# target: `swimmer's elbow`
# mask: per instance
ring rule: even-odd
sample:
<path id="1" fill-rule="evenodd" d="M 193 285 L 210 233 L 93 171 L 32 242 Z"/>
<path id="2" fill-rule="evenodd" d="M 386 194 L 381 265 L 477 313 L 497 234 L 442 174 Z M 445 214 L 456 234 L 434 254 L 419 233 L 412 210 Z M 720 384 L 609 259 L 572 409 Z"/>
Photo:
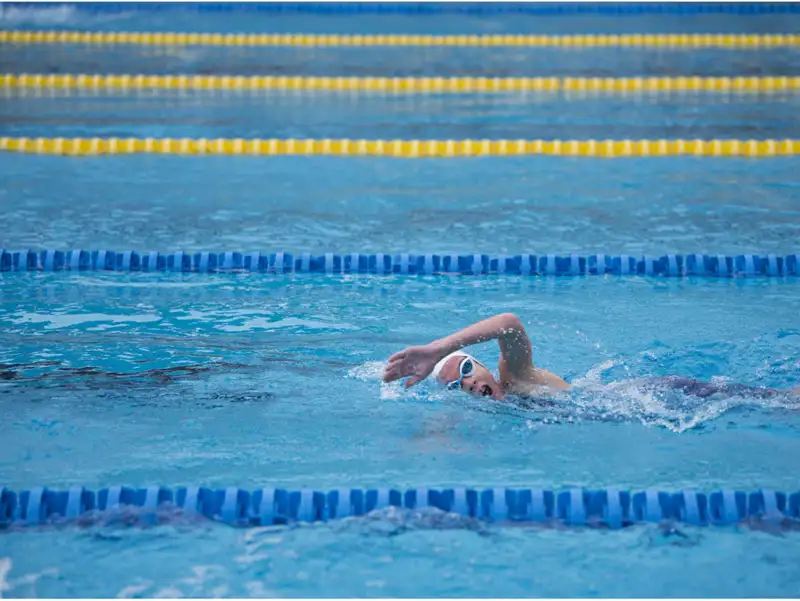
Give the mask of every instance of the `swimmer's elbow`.
<path id="1" fill-rule="evenodd" d="M 517 315 L 513 313 L 504 313 L 497 316 L 501 321 L 501 326 L 504 331 L 516 331 L 524 333 L 525 331 L 523 324 Z"/>

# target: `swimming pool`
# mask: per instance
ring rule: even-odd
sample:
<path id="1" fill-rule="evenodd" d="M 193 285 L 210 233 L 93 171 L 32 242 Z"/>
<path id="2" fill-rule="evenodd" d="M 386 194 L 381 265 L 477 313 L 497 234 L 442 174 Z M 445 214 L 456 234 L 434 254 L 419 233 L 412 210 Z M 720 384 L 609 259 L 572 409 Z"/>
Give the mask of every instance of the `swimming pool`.
<path id="1" fill-rule="evenodd" d="M 701 401 L 681 394 L 646 393 L 625 381 L 672 374 L 781 388 L 800 386 L 797 277 L 715 278 L 448 276 L 43 271 L 0 275 L 0 482 L 10 489 L 130 486 L 282 487 L 293 490 L 453 488 L 777 490 L 798 491 L 799 401 L 788 396 L 765 401 L 748 396 Z M 2 154 L 3 249 L 76 249 L 373 253 L 543 254 L 794 253 L 799 232 L 796 158 L 746 159 L 692 157 L 614 159 L 536 157 L 412 160 L 380 158 L 115 156 L 90 158 Z M 312 525 L 237 528 L 169 513 L 160 525 L 113 512 L 88 525 L 10 527 L 0 534 L 0 590 L 11 596 L 562 596 L 788 596 L 798 592 L 796 525 L 755 523 L 724 527 L 642 524 L 620 529 L 499 523 L 389 507 L 365 517 Z M 797 137 L 796 94 L 717 96 L 699 94 L 646 97 L 537 95 L 346 96 L 331 94 L 74 94 L 8 94 L 0 107 L 3 136 L 494 138 L 772 138 Z M 443 393 L 425 384 L 409 392 L 379 382 L 383 361 L 395 350 L 443 336 L 478 319 L 508 310 L 520 315 L 533 340 L 535 361 L 582 387 L 555 407 L 491 405 Z M 232 13 L 214 17 L 187 10 L 161 14 L 25 13 L 30 28 L 57 14 L 67 28 L 214 31 L 479 31 L 490 24 L 493 31 L 683 31 L 686 22 L 669 16 L 586 17 L 561 15 L 546 23 L 530 16 L 435 16 L 432 21 L 404 15 L 306 16 Z M 142 72 L 124 48 L 106 54 L 15 49 L 18 72 L 44 72 L 54 59 L 64 72 L 82 72 L 89 57 L 99 72 Z M 754 15 L 702 15 L 697 26 L 710 31 L 796 31 L 796 16 Z M 700 68 L 777 72 L 769 53 L 743 53 L 696 50 L 682 55 Z M 561 75 L 603 53 L 548 52 L 548 68 Z M 203 50 L 197 59 L 172 54 L 170 72 L 190 73 L 207 64 Z M 393 59 L 349 50 L 350 61 L 376 61 L 389 71 Z M 485 343 L 475 353 L 492 364 L 498 348 Z M 795 54 L 781 54 L 788 73 L 798 72 Z M 626 50 L 629 61 L 646 61 L 646 51 Z M 317 49 L 335 67 L 341 55 Z"/>

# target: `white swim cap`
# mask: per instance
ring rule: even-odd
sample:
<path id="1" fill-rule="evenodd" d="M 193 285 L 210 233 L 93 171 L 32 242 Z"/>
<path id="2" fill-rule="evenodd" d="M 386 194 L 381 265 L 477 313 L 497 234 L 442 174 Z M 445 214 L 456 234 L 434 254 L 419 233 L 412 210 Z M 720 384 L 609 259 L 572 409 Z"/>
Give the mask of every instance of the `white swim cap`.
<path id="1" fill-rule="evenodd" d="M 439 361 L 435 366 L 431 374 L 438 384 L 445 385 L 448 383 L 440 380 L 439 376 L 446 363 L 453 357 L 457 356 L 471 359 L 473 361 L 477 364 L 482 365 L 474 356 L 462 351 L 456 351 L 449 354 Z"/>

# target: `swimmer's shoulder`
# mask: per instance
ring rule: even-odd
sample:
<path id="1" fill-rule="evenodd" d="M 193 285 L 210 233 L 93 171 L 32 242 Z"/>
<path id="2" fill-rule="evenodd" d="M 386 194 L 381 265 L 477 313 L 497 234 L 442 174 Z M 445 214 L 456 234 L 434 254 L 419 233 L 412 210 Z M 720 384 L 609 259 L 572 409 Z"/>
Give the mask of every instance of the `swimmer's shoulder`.
<path id="1" fill-rule="evenodd" d="M 541 384 L 543 386 L 560 390 L 567 390 L 571 389 L 571 385 L 559 376 L 548 371 L 537 368 L 533 368 L 541 379 Z"/>
<path id="2" fill-rule="evenodd" d="M 570 384 L 560 377 L 546 370 L 531 366 L 527 372 L 521 376 L 512 376 L 501 362 L 500 369 L 500 375 L 505 385 L 509 392 L 513 392 L 517 390 L 551 390 L 562 391 L 571 389 Z"/>

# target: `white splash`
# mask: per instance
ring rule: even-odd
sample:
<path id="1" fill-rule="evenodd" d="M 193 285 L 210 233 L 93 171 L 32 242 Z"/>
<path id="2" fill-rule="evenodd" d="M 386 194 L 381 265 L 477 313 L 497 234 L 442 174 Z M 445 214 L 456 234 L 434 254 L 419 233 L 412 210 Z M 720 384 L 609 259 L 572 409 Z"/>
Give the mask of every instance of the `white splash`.
<path id="1" fill-rule="evenodd" d="M 10 557 L 4 557 L 0 559 L 0 598 L 4 597 L 2 592 L 12 590 L 8 580 L 8 575 L 10 572 L 12 565 L 12 561 Z"/>
<path id="2" fill-rule="evenodd" d="M 348 371 L 348 377 L 354 378 L 366 382 L 380 380 L 386 366 L 386 362 L 370 361 L 357 366 Z"/>
<path id="3" fill-rule="evenodd" d="M 395 400 L 403 397 L 404 393 L 403 385 L 399 382 L 387 383 L 382 382 L 380 386 L 380 400 Z"/>
<path id="4" fill-rule="evenodd" d="M 625 368 L 624 362 L 609 360 L 591 368 L 584 376 L 573 380 L 575 388 L 569 402 L 561 407 L 579 418 L 590 419 L 630 420 L 639 421 L 644 425 L 662 427 L 678 433 L 702 426 L 739 407 L 757 406 L 767 410 L 794 407 L 796 403 L 787 395 L 777 395 L 771 398 L 752 398 L 745 395 L 715 396 L 701 398 L 667 387 L 654 386 L 645 378 L 634 378 L 602 383 L 602 375 L 614 367 L 621 366 Z M 716 376 L 711 378 L 711 384 L 717 385 L 732 384 L 732 379 Z"/>
<path id="5" fill-rule="evenodd" d="M 378 381 L 380 385 L 379 399 L 384 400 L 394 400 L 405 398 L 419 399 L 423 396 L 421 392 L 422 387 L 418 385 L 411 389 L 405 389 L 401 380 L 389 383 L 382 382 L 382 377 L 386 366 L 385 362 L 372 361 L 366 362 L 353 368 L 348 371 L 348 377 L 356 379 L 365 382 L 373 382 Z"/>
<path id="6" fill-rule="evenodd" d="M 602 377 L 604 373 L 616 366 L 621 364 L 621 362 L 616 360 L 606 360 L 598 365 L 590 368 L 584 376 L 573 380 L 573 385 L 581 387 L 587 387 L 595 385 L 602 385 Z"/>

